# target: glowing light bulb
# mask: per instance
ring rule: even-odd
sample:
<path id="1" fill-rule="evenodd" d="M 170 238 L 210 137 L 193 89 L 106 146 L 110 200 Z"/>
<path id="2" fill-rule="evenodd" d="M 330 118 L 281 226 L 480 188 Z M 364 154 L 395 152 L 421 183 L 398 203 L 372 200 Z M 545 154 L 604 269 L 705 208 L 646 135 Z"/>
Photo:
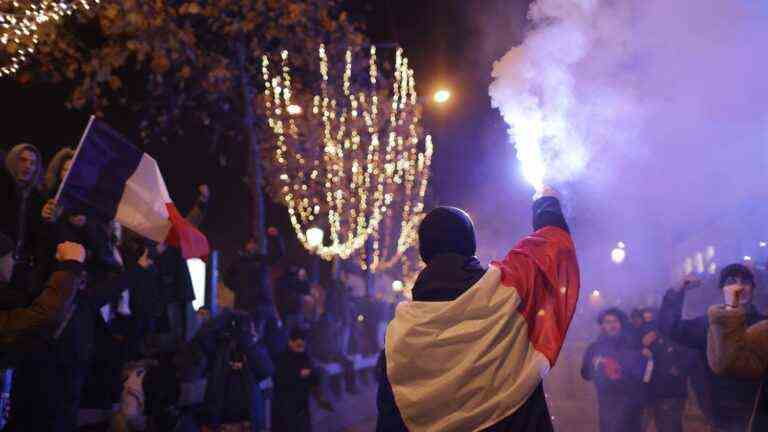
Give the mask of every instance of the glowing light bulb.
<path id="1" fill-rule="evenodd" d="M 392 288 L 394 292 L 399 292 L 403 291 L 404 285 L 403 287 L 403 282 L 399 280 L 396 280 L 392 282 Z"/>
<path id="2" fill-rule="evenodd" d="M 444 89 L 440 89 L 434 93 L 433 98 L 434 101 L 439 104 L 443 104 L 449 101 L 451 97 L 451 92 L 448 90 Z"/>
<path id="3" fill-rule="evenodd" d="M 626 252 L 626 245 L 622 242 L 618 242 L 616 247 L 611 251 L 611 260 L 617 265 L 621 264 L 625 261 L 627 253 Z"/>
<path id="4" fill-rule="evenodd" d="M 323 242 L 324 236 L 324 232 L 321 228 L 313 227 L 308 229 L 306 235 L 308 244 L 310 248 L 317 248 L 321 246 Z"/>
<path id="5" fill-rule="evenodd" d="M 302 114 L 303 110 L 300 105 L 292 104 L 286 108 L 288 114 L 292 116 L 294 116 Z"/>
<path id="6" fill-rule="evenodd" d="M 599 297 L 601 294 L 599 290 L 596 289 L 592 291 L 591 295 L 594 297 Z"/>

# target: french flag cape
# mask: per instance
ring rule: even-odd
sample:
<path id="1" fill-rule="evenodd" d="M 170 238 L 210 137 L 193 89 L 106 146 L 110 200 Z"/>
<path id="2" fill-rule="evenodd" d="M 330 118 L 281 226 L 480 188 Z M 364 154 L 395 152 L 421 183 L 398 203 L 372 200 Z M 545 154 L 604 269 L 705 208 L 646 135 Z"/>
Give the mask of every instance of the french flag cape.
<path id="1" fill-rule="evenodd" d="M 439 302 L 405 302 L 398 305 L 394 319 L 388 326 L 386 337 L 386 369 L 396 403 L 405 424 L 410 431 L 468 432 L 486 429 L 512 415 L 524 404 L 556 362 L 576 307 L 579 291 L 579 271 L 572 239 L 566 231 L 555 227 L 545 227 L 520 241 L 502 261 L 495 261 L 480 280 L 455 300 Z"/>
<path id="2" fill-rule="evenodd" d="M 95 216 L 102 220 L 115 220 L 123 226 L 151 240 L 180 248 L 184 258 L 204 257 L 209 254 L 209 245 L 205 236 L 185 219 L 180 214 L 172 202 L 157 163 L 153 158 L 134 147 L 128 140 L 95 117 L 91 118 L 76 151 L 72 165 L 57 194 L 56 200 L 58 204 L 69 211 Z"/>

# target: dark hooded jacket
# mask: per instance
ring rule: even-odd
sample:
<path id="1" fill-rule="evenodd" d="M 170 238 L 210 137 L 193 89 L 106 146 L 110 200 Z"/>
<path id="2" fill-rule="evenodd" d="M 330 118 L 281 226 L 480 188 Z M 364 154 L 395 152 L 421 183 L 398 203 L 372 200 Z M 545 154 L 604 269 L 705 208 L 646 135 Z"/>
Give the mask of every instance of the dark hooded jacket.
<path id="1" fill-rule="evenodd" d="M 15 247 L 14 253 L 17 263 L 18 270 L 14 270 L 14 279 L 12 285 L 16 288 L 26 292 L 32 290 L 26 300 L 22 300 L 18 306 L 25 305 L 38 294 L 42 284 L 33 280 L 33 272 L 23 265 L 28 262 L 34 262 L 44 241 L 44 233 L 41 229 L 41 211 L 44 203 L 42 194 L 39 188 L 42 175 L 42 157 L 38 149 L 30 144 L 19 144 L 11 149 L 4 159 L 5 167 L 0 172 L 0 232 L 13 240 Z M 26 149 L 37 155 L 38 165 L 37 171 L 29 183 L 21 183 L 16 180 L 18 171 L 17 160 L 20 153 Z"/>
<path id="2" fill-rule="evenodd" d="M 205 396 L 205 407 L 203 411 L 204 423 L 211 425 L 249 421 L 261 428 L 264 424 L 263 413 L 252 408 L 263 405 L 263 393 L 258 383 L 268 378 L 274 373 L 274 365 L 264 344 L 254 340 L 250 332 L 251 318 L 244 313 L 225 311 L 206 323 L 193 338 L 193 346 L 204 355 L 210 367 L 207 373 L 207 382 Z"/>
<path id="3" fill-rule="evenodd" d="M 272 404 L 272 432 L 311 431 L 310 399 L 311 391 L 320 384 L 320 372 L 315 367 L 308 353 L 297 353 L 287 349 L 275 359 L 276 367 L 274 378 L 274 394 Z M 308 377 L 301 376 L 301 369 L 311 370 Z"/>
<path id="4" fill-rule="evenodd" d="M 474 285 L 487 271 L 474 256 L 475 250 L 474 228 L 468 218 L 463 222 L 458 209 L 443 208 L 435 226 L 444 233 L 450 233 L 447 239 L 431 233 L 425 233 L 421 226 L 419 232 L 421 253 L 428 266 L 421 272 L 413 288 L 413 299 L 420 301 L 453 301 Z M 500 422 L 485 430 L 488 432 L 546 432 L 553 431 L 553 427 L 548 409 L 542 383 L 526 402 L 514 413 Z M 387 376 L 386 363 L 386 353 L 382 350 L 377 365 L 377 376 L 379 380 L 377 399 L 378 412 L 377 427 L 378 432 L 408 431 L 396 403 L 392 389 Z M 535 231 L 550 225 L 569 231 L 558 200 L 552 197 L 544 197 L 533 203 L 533 224 Z M 425 244 L 431 240 L 439 240 L 438 246 Z"/>

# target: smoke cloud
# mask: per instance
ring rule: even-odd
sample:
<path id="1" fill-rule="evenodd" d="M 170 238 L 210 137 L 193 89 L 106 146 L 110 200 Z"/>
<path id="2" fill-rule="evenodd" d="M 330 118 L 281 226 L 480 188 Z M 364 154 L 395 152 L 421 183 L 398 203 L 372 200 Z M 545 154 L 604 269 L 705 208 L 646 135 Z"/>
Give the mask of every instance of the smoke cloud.
<path id="1" fill-rule="evenodd" d="M 768 56 L 763 52 L 768 44 L 768 2 L 737 0 L 537 0 L 531 4 L 528 15 L 532 25 L 522 44 L 511 49 L 494 64 L 490 96 L 506 122 L 526 179 L 534 185 L 544 182 L 578 190 L 598 223 L 625 224 L 656 230 L 663 235 L 684 226 L 704 224 L 745 199 L 766 195 L 768 188 L 765 171 L 768 166 Z"/>

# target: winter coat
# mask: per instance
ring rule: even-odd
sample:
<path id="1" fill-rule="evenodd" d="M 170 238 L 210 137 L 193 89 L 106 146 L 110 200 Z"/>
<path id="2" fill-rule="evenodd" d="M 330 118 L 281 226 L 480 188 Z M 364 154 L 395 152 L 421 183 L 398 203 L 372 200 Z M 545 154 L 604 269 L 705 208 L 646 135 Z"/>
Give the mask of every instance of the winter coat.
<path id="1" fill-rule="evenodd" d="M 627 332 L 623 335 L 612 337 L 605 335 L 601 335 L 596 342 L 592 343 L 585 352 L 581 369 L 581 376 L 586 380 L 593 381 L 597 390 L 601 432 L 639 432 L 642 408 L 645 403 L 643 377 L 647 362 L 633 342 L 631 333 Z"/>
<path id="2" fill-rule="evenodd" d="M 284 245 L 281 236 L 269 236 L 268 241 L 268 254 L 248 254 L 241 252 L 236 260 L 228 268 L 224 276 L 224 282 L 235 294 L 235 308 L 252 312 L 264 307 L 275 308 L 273 289 L 269 279 L 269 270 L 284 254 Z"/>
<path id="3" fill-rule="evenodd" d="M 43 229 L 41 221 L 41 211 L 44 204 L 43 196 L 39 188 L 40 180 L 42 173 L 42 157 L 39 151 L 34 146 L 27 144 L 19 144 L 10 151 L 5 158 L 5 169 L 0 169 L 0 218 L 0 233 L 5 235 L 13 241 L 16 246 L 14 252 L 17 264 L 14 269 L 14 274 L 11 287 L 27 296 L 20 298 L 17 307 L 25 306 L 40 293 L 39 289 L 42 288 L 42 281 L 36 278 L 36 273 L 32 267 L 37 260 L 46 253 L 44 249 L 47 239 L 47 231 Z M 16 181 L 17 165 L 18 156 L 22 150 L 29 150 L 37 155 L 38 165 L 38 171 L 30 183 L 20 183 Z"/>
<path id="4" fill-rule="evenodd" d="M 711 368 L 716 374 L 728 377 L 755 380 L 761 379 L 762 383 L 757 395 L 753 412 L 748 430 L 752 432 L 764 431 L 768 430 L 768 321 L 764 320 L 748 327 L 747 314 L 744 308 L 730 309 L 723 306 L 713 306 L 708 310 L 709 322 L 708 345 L 707 352 L 708 362 Z"/>
<path id="5" fill-rule="evenodd" d="M 60 270 L 53 273 L 49 279 L 41 295 L 28 307 L 0 311 L 0 354 L 3 363 L 12 362 L 25 350 L 20 347 L 32 346 L 27 339 L 35 336 L 47 339 L 57 326 L 60 325 L 65 316 L 66 311 L 70 309 L 81 278 L 82 270 L 82 264 L 72 261 L 63 263 Z M 0 290 L 8 289 L 7 285 L 3 284 Z"/>
<path id="6" fill-rule="evenodd" d="M 193 340 L 193 344 L 204 354 L 210 367 L 208 373 L 205 397 L 204 423 L 211 425 L 249 421 L 257 425 L 263 424 L 264 418 L 255 418 L 254 407 L 262 405 L 264 396 L 259 383 L 272 375 L 275 367 L 265 347 L 247 334 L 234 331 L 228 326 L 236 314 L 229 311 L 225 311 L 202 326 Z"/>
<path id="7" fill-rule="evenodd" d="M 296 353 L 289 350 L 280 355 L 275 359 L 276 369 L 273 380 L 272 419 L 271 430 L 275 432 L 311 431 L 310 398 L 312 390 L 320 384 L 320 373 L 314 366 L 308 354 L 304 353 Z M 302 377 L 301 370 L 309 371 L 308 376 Z"/>
<path id="8" fill-rule="evenodd" d="M 565 331 L 570 320 L 568 310 L 575 307 L 575 298 L 570 295 L 578 295 L 578 270 L 569 233 L 557 199 L 546 197 L 535 201 L 533 209 L 534 234 L 520 242 L 501 264 L 504 283 L 492 288 L 497 292 L 510 289 L 513 283 L 522 297 L 534 293 L 554 292 L 555 287 L 566 303 L 557 319 L 566 326 L 560 330 Z M 475 289 L 488 277 L 495 277 L 496 269 L 486 271 L 476 258 L 450 254 L 435 256 L 418 277 L 414 290 L 419 292 L 420 302 L 426 307 L 435 302 L 452 306 L 467 298 L 480 295 Z M 553 427 L 545 398 L 540 374 L 534 383 L 525 389 L 530 392 L 516 409 L 495 421 L 476 417 L 465 420 L 459 406 L 458 412 L 440 411 L 444 418 L 452 417 L 457 418 L 448 430 L 464 431 L 483 430 L 491 432 L 552 432 Z M 395 319 L 388 325 L 386 349 L 381 353 L 378 364 L 379 389 L 377 397 L 378 417 L 376 430 L 380 432 L 407 431 L 406 420 L 394 392 L 393 373 L 389 366 L 395 363 L 390 357 L 401 358 L 424 354 L 419 347 L 409 346 L 403 351 L 390 352 L 393 334 L 393 326 L 398 320 L 404 304 L 400 303 Z M 401 367 L 418 369 L 429 364 L 432 373 L 435 365 L 454 363 L 454 359 L 424 358 L 424 364 L 406 362 Z M 528 312 L 539 303 L 535 298 L 520 300 Z M 441 410 L 429 400 L 423 400 L 423 408 L 429 410 Z M 471 375 L 484 372 L 481 367 L 477 367 L 465 378 L 471 381 Z M 473 398 L 472 405 L 485 404 L 486 400 Z M 406 402 L 417 407 L 419 402 L 413 399 Z M 478 322 L 477 332 L 483 332 L 482 322 Z M 484 398 L 494 398 L 486 389 Z M 495 406 L 496 416 L 504 407 Z M 475 388 L 467 381 L 466 389 Z M 478 298 L 478 303 L 492 300 Z M 450 337 L 451 331 L 445 331 L 446 337 Z M 503 392 L 507 390 L 499 386 L 498 391 Z M 507 334 L 498 334 L 503 340 Z M 555 348 L 556 342 L 552 341 L 551 347 Z M 545 261 L 549 265 L 540 268 Z M 466 426 L 470 420 L 474 426 Z M 446 323 L 436 322 L 440 327 Z M 422 329 L 427 330 L 428 323 Z"/>
<path id="9" fill-rule="evenodd" d="M 707 364 L 707 338 L 709 327 L 708 317 L 704 315 L 691 319 L 682 319 L 682 310 L 686 292 L 670 289 L 664 297 L 659 315 L 659 328 L 662 334 L 683 346 L 693 349 L 703 364 Z M 708 394 L 710 399 L 707 405 L 711 407 L 711 412 L 707 413 L 715 425 L 721 425 L 729 422 L 724 416 L 742 412 L 751 412 L 760 383 L 755 380 L 739 380 L 715 376 L 711 369 L 707 367 L 704 383 L 698 383 L 697 387 L 704 388 Z M 749 306 L 746 313 L 746 323 L 751 325 L 765 319 L 764 315 L 759 314 L 753 304 Z"/>
<path id="10" fill-rule="evenodd" d="M 42 173 L 42 156 L 35 146 L 27 144 L 21 144 L 14 147 L 7 155 L 5 159 L 5 169 L 0 171 L 0 201 L 3 211 L 0 212 L 0 232 L 12 239 L 18 246 L 17 254 L 27 257 L 34 253 L 36 244 L 38 227 L 40 223 L 43 203 L 43 196 L 39 188 L 39 183 Z M 38 158 L 39 170 L 33 181 L 27 184 L 18 183 L 15 178 L 17 170 L 16 163 L 19 153 L 24 150 L 29 150 L 36 154 Z"/>

